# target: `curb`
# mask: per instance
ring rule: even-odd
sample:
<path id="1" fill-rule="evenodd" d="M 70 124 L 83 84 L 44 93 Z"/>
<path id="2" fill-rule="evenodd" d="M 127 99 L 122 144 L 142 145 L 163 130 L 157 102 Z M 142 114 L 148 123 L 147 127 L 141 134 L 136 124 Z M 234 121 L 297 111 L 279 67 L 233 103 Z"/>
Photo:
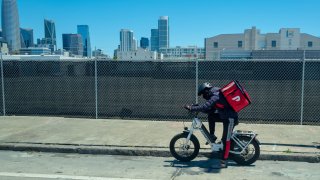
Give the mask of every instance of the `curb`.
<path id="1" fill-rule="evenodd" d="M 171 152 L 170 154 L 169 148 L 162 148 L 156 147 L 158 148 L 148 147 L 130 147 L 108 146 L 95 146 L 73 145 L 39 144 L 24 144 L 6 143 L 2 143 L 0 146 L 0 150 L 13 151 L 30 151 L 39 152 L 62 153 L 90 154 L 95 155 L 113 155 L 136 156 L 143 156 L 166 157 L 172 157 Z M 320 163 L 320 155 L 314 154 L 310 155 L 310 154 L 297 153 L 291 154 L 284 154 L 280 153 L 276 154 L 266 153 L 261 152 L 259 160 L 287 161 L 303 162 L 316 163 Z M 210 156 L 210 152 L 207 150 L 203 150 L 204 152 L 199 152 L 199 157 L 206 157 Z"/>
<path id="2" fill-rule="evenodd" d="M 51 145 L 43 144 L 20 144 L 6 143 L 2 143 L 0 146 L 0 150 L 17 151 L 30 151 L 39 152 L 62 153 L 73 153 L 82 154 L 105 155 L 114 155 L 137 156 L 144 156 L 167 157 L 171 157 L 171 155 L 167 148 L 163 148 L 141 147 L 130 147 L 108 146 L 95 146 L 73 145 L 57 145 L 49 144 Z"/>

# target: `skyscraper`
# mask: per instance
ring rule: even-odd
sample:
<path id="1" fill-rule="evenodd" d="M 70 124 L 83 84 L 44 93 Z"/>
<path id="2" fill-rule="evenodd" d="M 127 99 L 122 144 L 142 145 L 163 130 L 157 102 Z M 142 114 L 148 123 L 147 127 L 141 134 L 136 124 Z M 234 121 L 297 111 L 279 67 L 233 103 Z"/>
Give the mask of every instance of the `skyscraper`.
<path id="1" fill-rule="evenodd" d="M 142 37 L 140 41 L 140 47 L 144 49 L 150 48 L 149 47 L 149 39 L 145 37 Z"/>
<path id="2" fill-rule="evenodd" d="M 64 34 L 62 35 L 63 39 L 63 49 L 68 51 L 73 55 L 79 56 L 83 56 L 83 49 L 82 38 L 80 34 Z"/>
<path id="3" fill-rule="evenodd" d="M 134 50 L 134 45 L 135 41 L 134 43 L 133 31 L 126 29 L 121 29 L 120 34 L 120 51 L 130 51 Z"/>
<path id="4" fill-rule="evenodd" d="M 89 27 L 88 25 L 78 25 L 77 27 L 78 35 L 79 33 L 82 37 L 83 49 L 83 56 L 88 57 L 92 57 L 91 44 L 90 40 Z"/>
<path id="5" fill-rule="evenodd" d="M 33 31 L 33 29 L 20 28 L 21 38 L 21 48 L 25 48 L 32 47 L 34 46 Z"/>
<path id="6" fill-rule="evenodd" d="M 158 29 L 151 29 L 151 51 L 159 51 L 159 33 Z"/>
<path id="7" fill-rule="evenodd" d="M 49 45 L 50 48 L 52 52 L 56 50 L 56 32 L 55 25 L 54 21 L 45 19 L 44 21 L 45 35 L 45 44 Z"/>
<path id="8" fill-rule="evenodd" d="M 16 0 L 2 0 L 2 26 L 3 36 L 4 40 L 8 43 L 9 49 L 11 52 L 14 51 L 18 51 L 21 47 L 20 34 L 20 30 L 19 17 L 17 4 Z"/>
<path id="9" fill-rule="evenodd" d="M 159 40 L 159 48 L 169 48 L 169 17 L 167 16 L 161 16 L 158 21 Z"/>
<path id="10" fill-rule="evenodd" d="M 136 50 L 137 50 L 138 46 L 137 42 L 139 42 L 134 38 L 133 37 L 133 42 L 131 51 Z"/>

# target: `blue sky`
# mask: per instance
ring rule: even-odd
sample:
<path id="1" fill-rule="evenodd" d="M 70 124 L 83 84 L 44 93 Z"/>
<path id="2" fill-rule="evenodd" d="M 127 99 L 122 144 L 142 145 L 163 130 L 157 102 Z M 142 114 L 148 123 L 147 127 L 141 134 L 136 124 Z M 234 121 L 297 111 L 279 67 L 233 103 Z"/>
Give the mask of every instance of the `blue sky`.
<path id="1" fill-rule="evenodd" d="M 313 35 L 320 36 L 320 1 L 318 0 L 17 0 L 18 4 L 20 19 L 20 26 L 24 28 L 33 28 L 35 39 L 44 37 L 43 18 L 53 19 L 56 23 L 58 48 L 62 47 L 62 33 L 76 33 L 78 24 L 86 24 L 90 26 L 92 46 L 102 49 L 110 55 L 119 43 L 119 33 L 120 29 L 125 28 L 133 30 L 137 40 L 143 37 L 150 37 L 150 29 L 157 28 L 157 21 L 159 16 L 166 15 L 170 17 L 170 46 L 181 46 L 196 45 L 202 47 L 204 46 L 204 38 L 226 33 L 241 33 L 244 29 L 256 26 L 262 33 L 273 32 L 278 32 L 280 28 L 284 27 L 301 28 L 302 32 L 308 33 Z"/>

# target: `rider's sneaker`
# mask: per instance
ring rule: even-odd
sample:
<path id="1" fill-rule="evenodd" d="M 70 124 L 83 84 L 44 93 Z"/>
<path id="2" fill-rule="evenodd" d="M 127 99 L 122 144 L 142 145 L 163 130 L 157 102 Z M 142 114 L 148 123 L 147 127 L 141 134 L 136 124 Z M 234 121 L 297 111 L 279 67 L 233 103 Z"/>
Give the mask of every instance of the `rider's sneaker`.
<path id="1" fill-rule="evenodd" d="M 220 161 L 221 165 L 221 168 L 227 168 L 228 166 L 228 161 L 226 160 L 222 160 Z"/>
<path id="2" fill-rule="evenodd" d="M 227 162 L 226 160 L 221 160 L 219 164 L 214 164 L 210 167 L 213 169 L 220 169 L 227 168 L 228 167 Z"/>
<path id="3" fill-rule="evenodd" d="M 212 152 L 210 153 L 206 153 L 203 155 L 209 159 L 214 159 L 215 157 L 213 153 Z"/>

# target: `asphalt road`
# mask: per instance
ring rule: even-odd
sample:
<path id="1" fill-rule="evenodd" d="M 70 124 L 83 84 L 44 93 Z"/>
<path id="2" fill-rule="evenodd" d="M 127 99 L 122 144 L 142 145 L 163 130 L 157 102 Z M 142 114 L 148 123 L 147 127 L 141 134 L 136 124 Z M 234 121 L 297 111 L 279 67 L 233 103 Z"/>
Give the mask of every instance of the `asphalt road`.
<path id="1" fill-rule="evenodd" d="M 316 180 L 320 179 L 320 163 L 289 162 L 265 161 L 257 161 L 254 165 L 245 167 L 235 165 L 231 162 L 228 169 L 212 169 L 218 161 L 205 158 L 198 158 L 194 161 L 190 163 L 180 163 L 171 158 L 144 157 L 126 156 L 90 155 L 49 153 L 21 152 L 5 151 L 0 151 L 0 180 L 41 180 L 46 179 L 85 180 L 108 180 L 145 179 L 225 179 L 239 180 L 264 179 L 287 179 L 301 179 Z"/>

